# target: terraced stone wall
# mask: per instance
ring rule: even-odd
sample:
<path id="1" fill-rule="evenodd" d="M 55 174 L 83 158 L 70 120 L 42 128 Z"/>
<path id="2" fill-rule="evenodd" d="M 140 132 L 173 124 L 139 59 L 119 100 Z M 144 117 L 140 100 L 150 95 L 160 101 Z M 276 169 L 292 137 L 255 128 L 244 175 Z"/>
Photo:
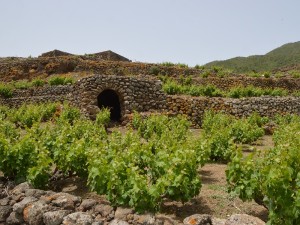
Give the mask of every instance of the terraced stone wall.
<path id="1" fill-rule="evenodd" d="M 48 86 L 36 88 L 31 88 L 23 90 L 14 90 L 13 93 L 12 97 L 8 98 L 0 98 L 0 104 L 2 105 L 6 105 L 10 107 L 18 107 L 25 103 L 32 103 L 53 102 L 62 102 L 66 100 L 70 100 L 72 95 L 71 94 L 73 87 L 72 85 L 66 85 L 64 86 Z"/>
<path id="2" fill-rule="evenodd" d="M 36 103 L 43 102 L 62 102 L 66 100 L 80 108 L 85 115 L 94 118 L 99 111 L 99 102 L 98 97 L 104 90 L 110 90 L 114 92 L 119 100 L 121 119 L 135 111 L 142 112 L 160 112 L 168 114 L 186 114 L 196 127 L 200 127 L 204 113 L 208 110 L 221 111 L 238 117 L 247 116 L 255 111 L 264 116 L 273 116 L 277 114 L 287 114 L 289 113 L 300 114 L 300 97 L 258 97 L 237 99 L 225 98 L 192 97 L 190 96 L 170 96 L 162 92 L 162 85 L 160 81 L 150 76 L 138 76 L 133 77 L 110 75 L 96 75 L 90 77 L 84 78 L 78 81 L 73 85 L 59 86 L 47 86 L 35 89 L 31 88 L 26 90 L 15 90 L 11 98 L 0 98 L 0 104 L 12 107 L 17 107 L 26 102 Z M 296 88 L 298 84 L 292 83 L 291 85 Z"/>
<path id="3" fill-rule="evenodd" d="M 193 79 L 193 84 L 202 85 L 208 85 L 210 84 L 215 86 L 223 90 L 227 90 L 234 87 L 241 86 L 247 86 L 251 85 L 256 87 L 267 88 L 282 88 L 287 90 L 290 92 L 300 90 L 300 79 L 292 78 L 266 78 L 260 77 L 258 78 L 242 76 L 237 76 L 235 77 L 227 77 L 223 78 L 217 77 L 197 78 Z"/>
<path id="4" fill-rule="evenodd" d="M 258 97 L 237 99 L 227 98 L 213 98 L 201 97 L 179 96 L 168 96 L 167 99 L 168 112 L 175 115 L 180 114 L 187 115 L 192 122 L 194 126 L 199 127 L 201 123 L 204 113 L 209 110 L 217 111 L 227 113 L 239 117 L 247 116 L 252 113 L 256 112 L 263 116 L 267 116 L 271 117 L 277 114 L 300 114 L 300 97 Z"/>

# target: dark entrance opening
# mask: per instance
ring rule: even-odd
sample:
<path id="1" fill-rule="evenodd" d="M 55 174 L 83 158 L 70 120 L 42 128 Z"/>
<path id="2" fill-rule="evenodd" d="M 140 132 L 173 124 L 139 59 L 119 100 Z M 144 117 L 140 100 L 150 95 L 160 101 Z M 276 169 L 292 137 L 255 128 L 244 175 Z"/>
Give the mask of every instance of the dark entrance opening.
<path id="1" fill-rule="evenodd" d="M 121 109 L 119 97 L 117 93 L 114 90 L 108 89 L 100 93 L 97 98 L 99 108 L 109 108 L 110 110 L 110 119 L 113 121 L 120 121 L 121 117 Z"/>

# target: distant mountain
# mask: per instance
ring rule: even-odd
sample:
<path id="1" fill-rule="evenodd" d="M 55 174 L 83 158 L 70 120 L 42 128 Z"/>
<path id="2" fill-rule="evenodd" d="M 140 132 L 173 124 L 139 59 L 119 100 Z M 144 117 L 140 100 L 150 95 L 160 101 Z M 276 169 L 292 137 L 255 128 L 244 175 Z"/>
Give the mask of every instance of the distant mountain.
<path id="1" fill-rule="evenodd" d="M 300 64 L 300 40 L 299 42 L 291 43 L 286 44 L 280 47 L 275 49 L 264 55 L 255 55 L 247 57 L 238 57 L 222 61 L 214 61 L 207 64 L 204 66 L 219 66 L 233 70 L 240 73 L 246 72 L 257 71 L 257 72 L 264 71 L 269 71 L 278 69 L 282 67 L 293 66 L 291 65 Z"/>

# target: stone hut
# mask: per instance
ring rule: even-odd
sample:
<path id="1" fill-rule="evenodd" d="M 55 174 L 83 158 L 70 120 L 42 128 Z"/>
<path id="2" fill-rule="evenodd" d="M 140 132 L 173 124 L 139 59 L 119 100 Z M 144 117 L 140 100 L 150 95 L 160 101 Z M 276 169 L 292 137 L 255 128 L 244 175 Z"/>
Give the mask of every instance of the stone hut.
<path id="1" fill-rule="evenodd" d="M 141 112 L 148 111 L 164 110 L 166 106 L 166 96 L 162 91 L 162 85 L 160 81 L 147 76 L 137 77 L 128 77 L 113 75 L 114 76 L 96 75 L 95 76 L 84 78 L 80 80 L 74 85 L 71 98 L 70 100 L 83 111 L 83 113 L 91 118 L 94 118 L 100 108 L 106 107 L 110 109 L 111 113 L 111 119 L 118 122 L 124 115 L 137 111 Z"/>

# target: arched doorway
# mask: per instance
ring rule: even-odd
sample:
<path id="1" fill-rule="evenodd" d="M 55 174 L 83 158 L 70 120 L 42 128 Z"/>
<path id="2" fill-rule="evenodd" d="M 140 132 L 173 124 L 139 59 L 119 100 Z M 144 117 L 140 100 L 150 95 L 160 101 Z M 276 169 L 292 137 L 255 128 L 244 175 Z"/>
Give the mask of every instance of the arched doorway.
<path id="1" fill-rule="evenodd" d="M 103 108 L 105 107 L 110 109 L 110 114 L 111 112 L 110 119 L 113 121 L 120 121 L 121 117 L 121 109 L 120 100 L 118 95 L 115 91 L 110 89 L 106 89 L 99 94 L 97 98 L 99 108 Z"/>

